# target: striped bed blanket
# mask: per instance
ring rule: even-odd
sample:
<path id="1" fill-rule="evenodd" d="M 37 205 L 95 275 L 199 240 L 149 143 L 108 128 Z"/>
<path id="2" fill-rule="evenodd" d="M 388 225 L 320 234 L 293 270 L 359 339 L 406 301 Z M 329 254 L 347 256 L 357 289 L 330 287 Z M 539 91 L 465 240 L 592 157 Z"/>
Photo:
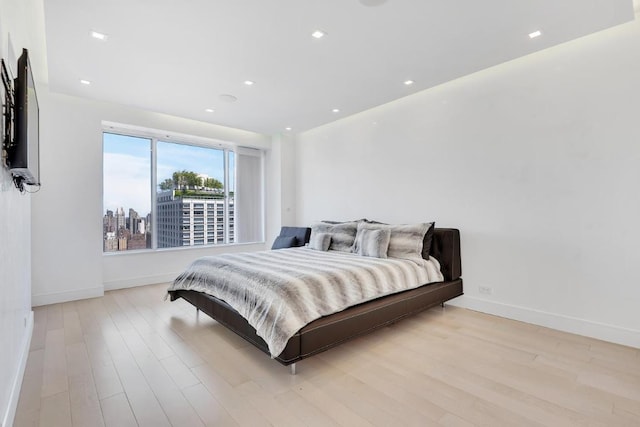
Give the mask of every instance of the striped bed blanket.
<path id="1" fill-rule="evenodd" d="M 323 316 L 338 312 L 352 306 L 383 296 L 418 287 L 425 284 L 443 280 L 438 261 L 433 258 L 421 262 L 392 258 L 382 259 L 335 251 L 322 252 L 301 247 L 249 253 L 227 254 L 200 258 L 193 262 L 183 273 L 178 276 L 168 290 L 193 290 L 211 295 L 226 302 L 243 316 L 268 345 L 272 357 L 276 357 L 282 352 L 290 338 L 305 325 Z"/>

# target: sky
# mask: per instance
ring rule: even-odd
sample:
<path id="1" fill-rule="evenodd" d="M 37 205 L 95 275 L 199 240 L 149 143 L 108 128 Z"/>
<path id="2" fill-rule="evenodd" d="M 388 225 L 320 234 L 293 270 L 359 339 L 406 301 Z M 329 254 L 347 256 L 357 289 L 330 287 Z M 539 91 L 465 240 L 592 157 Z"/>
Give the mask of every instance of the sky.
<path id="1" fill-rule="evenodd" d="M 117 209 L 123 207 L 127 216 L 129 208 L 133 208 L 143 217 L 151 211 L 151 195 L 150 191 L 151 181 L 151 139 L 104 133 L 103 142 L 104 157 L 103 164 L 104 177 L 103 186 L 103 192 L 104 212 Z M 185 170 L 207 175 L 224 183 L 224 172 L 223 151 L 219 150 L 174 143 L 157 141 L 157 157 L 158 183 L 172 177 L 173 172 Z M 233 177 L 231 177 L 230 190 L 233 190 Z M 232 158 L 231 167 L 234 163 Z"/>

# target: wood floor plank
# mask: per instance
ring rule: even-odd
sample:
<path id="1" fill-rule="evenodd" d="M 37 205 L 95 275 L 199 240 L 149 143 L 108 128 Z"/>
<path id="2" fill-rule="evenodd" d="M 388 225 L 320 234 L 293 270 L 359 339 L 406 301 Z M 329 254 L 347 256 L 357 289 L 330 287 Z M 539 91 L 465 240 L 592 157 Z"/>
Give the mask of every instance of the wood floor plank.
<path id="1" fill-rule="evenodd" d="M 271 425 L 278 426 L 298 426 L 304 423 L 304 421 L 285 409 L 270 393 L 266 393 L 259 385 L 252 381 L 248 381 L 234 388 L 244 400 L 251 403 L 256 409 Z"/>
<path id="2" fill-rule="evenodd" d="M 172 356 L 167 358 L 162 359 L 161 363 L 178 388 L 183 389 L 200 383 L 200 381 L 196 378 L 188 367 L 176 356 Z"/>
<path id="3" fill-rule="evenodd" d="M 316 377 L 311 380 L 317 387 L 339 400 L 353 412 L 368 421 L 373 425 L 412 425 L 423 424 L 427 422 L 426 418 L 411 410 L 403 403 L 398 400 L 390 400 L 382 393 L 368 386 L 350 374 L 340 376 L 326 377 Z"/>
<path id="4" fill-rule="evenodd" d="M 207 389 L 210 394 L 214 397 L 238 424 L 249 426 L 268 426 L 269 424 L 259 412 L 254 407 L 251 403 L 243 400 L 241 395 L 228 383 L 220 376 L 212 366 L 205 364 L 192 369 L 194 374 Z"/>
<path id="5" fill-rule="evenodd" d="M 196 427 L 203 424 L 195 411 L 187 401 L 182 393 L 158 360 L 144 342 L 141 338 L 137 331 L 128 329 L 122 333 L 123 338 L 147 383 L 159 402 L 171 424 L 175 426 L 187 425 Z"/>
<path id="6" fill-rule="evenodd" d="M 299 420 L 299 424 L 311 427 L 321 427 L 338 425 L 336 421 L 331 418 L 328 414 L 322 411 L 311 402 L 305 399 L 294 391 L 293 390 L 289 390 L 274 396 L 274 398 L 282 409 L 281 410 L 285 411 L 295 416 Z"/>
<path id="7" fill-rule="evenodd" d="M 101 334 L 97 335 L 85 335 L 85 343 L 92 371 L 97 393 L 100 400 L 123 392 L 122 386 L 108 349 Z"/>
<path id="8" fill-rule="evenodd" d="M 64 391 L 56 394 L 43 397 L 41 406 L 39 424 L 40 427 L 72 427 L 73 425 L 71 415 L 71 411 L 69 395 L 69 391 Z"/>
<path id="9" fill-rule="evenodd" d="M 171 349 L 175 355 L 177 355 L 187 367 L 192 368 L 204 364 L 204 360 L 196 350 L 170 329 L 167 328 L 162 330 L 157 330 L 158 334 L 162 336 L 164 340 Z"/>
<path id="10" fill-rule="evenodd" d="M 67 372 L 69 379 L 69 395 L 72 420 L 75 425 L 80 425 L 103 426 L 104 424 L 90 362 L 85 343 L 80 342 L 66 346 Z"/>
<path id="11" fill-rule="evenodd" d="M 205 363 L 195 350 L 188 346 L 183 339 L 174 331 L 170 328 L 171 322 L 167 322 L 156 314 L 154 310 L 146 306 L 141 306 L 138 310 L 150 324 L 154 325 L 154 332 L 171 351 L 166 351 L 166 355 L 177 355 L 189 368 L 194 367 Z"/>
<path id="12" fill-rule="evenodd" d="M 46 397 L 54 395 L 64 391 L 68 391 L 68 381 L 65 346 L 64 339 L 64 329 L 49 329 L 46 334 L 43 367 L 43 376 L 41 396 Z M 59 312 L 62 313 L 60 307 Z"/>
<path id="13" fill-rule="evenodd" d="M 83 333 L 78 313 L 75 309 L 75 304 L 70 306 L 69 305 L 69 309 L 63 310 L 63 319 L 65 335 L 65 344 L 69 344 L 78 343 L 83 341 Z"/>
<path id="14" fill-rule="evenodd" d="M 237 426 L 239 425 L 208 391 L 201 383 L 199 383 L 185 388 L 182 392 L 203 421 L 206 426 Z"/>
<path id="15" fill-rule="evenodd" d="M 304 381 L 292 390 L 312 405 L 328 416 L 335 424 L 346 427 L 351 426 L 365 427 L 375 425 L 360 415 L 350 408 L 338 397 L 322 389 L 311 382 Z M 338 375 L 344 375 L 344 373 L 338 373 Z M 337 374 L 334 371 L 333 375 Z"/>
<path id="16" fill-rule="evenodd" d="M 100 401 L 101 406 L 104 417 L 104 423 L 106 427 L 137 427 L 138 424 L 127 399 L 124 393 L 120 393 L 106 398 Z"/>
<path id="17" fill-rule="evenodd" d="M 47 314 L 47 319 L 46 323 L 47 327 L 47 330 L 51 330 L 60 329 L 64 327 L 63 316 L 62 304 L 54 304 L 46 306 Z"/>
<path id="18" fill-rule="evenodd" d="M 457 416 L 450 413 L 447 413 L 440 419 L 438 425 L 449 427 L 474 427 L 475 425 Z"/>
<path id="19" fill-rule="evenodd" d="M 15 426 L 25 426 L 38 425 L 41 406 L 41 391 L 43 378 L 44 348 L 30 351 L 28 358 L 16 413 Z"/>
<path id="20" fill-rule="evenodd" d="M 228 353 L 235 350 L 219 337 L 210 332 L 201 332 L 190 344 L 199 349 L 201 356 L 210 366 L 214 366 L 216 370 L 225 380 L 230 385 L 235 386 L 244 383 L 250 379 L 246 372 L 244 366 L 236 361 L 233 356 L 229 357 Z"/>
<path id="21" fill-rule="evenodd" d="M 71 416 L 74 425 L 81 426 L 82 425 L 99 427 L 104 425 L 103 414 L 102 414 L 95 386 L 90 376 L 81 376 L 70 380 L 69 396 L 71 409 Z"/>
<path id="22" fill-rule="evenodd" d="M 32 411 L 28 412 L 22 411 L 18 411 L 15 418 L 13 427 L 38 427 L 40 424 L 40 410 Z"/>
<path id="23" fill-rule="evenodd" d="M 144 426 L 170 426 L 169 421 L 156 397 L 141 371 L 133 356 L 127 347 L 120 333 L 115 332 L 105 334 L 105 341 L 106 341 L 113 359 L 114 364 L 130 405 L 139 425 Z"/>
<path id="24" fill-rule="evenodd" d="M 385 363 L 378 362 L 373 366 L 368 366 L 367 368 L 357 369 L 351 372 L 352 375 L 364 383 L 367 384 L 386 396 L 391 402 L 397 400 L 406 404 L 418 417 L 423 418 L 425 423 L 429 420 L 435 423 L 441 419 L 448 411 L 434 404 L 422 395 L 422 386 L 411 381 L 407 381 L 399 382 L 395 373 L 386 368 Z"/>

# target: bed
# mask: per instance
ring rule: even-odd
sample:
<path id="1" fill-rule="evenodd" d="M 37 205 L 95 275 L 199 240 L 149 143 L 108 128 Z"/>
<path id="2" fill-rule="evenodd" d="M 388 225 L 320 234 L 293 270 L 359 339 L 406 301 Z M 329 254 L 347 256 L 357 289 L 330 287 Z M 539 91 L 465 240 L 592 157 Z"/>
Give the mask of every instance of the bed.
<path id="1" fill-rule="evenodd" d="M 295 363 L 299 361 L 329 349 L 351 339 L 373 331 L 436 305 L 443 305 L 447 301 L 463 294 L 463 284 L 461 275 L 460 238 L 458 229 L 434 228 L 432 235 L 430 256 L 435 259 L 440 271 L 442 281 L 422 284 L 407 290 L 390 292 L 386 295 L 341 310 L 335 313 L 324 315 L 300 327 L 281 345 L 277 347 L 277 354 L 273 352 L 274 347 L 270 340 L 268 344 L 241 314 L 224 300 L 196 289 L 175 289 L 175 283 L 170 287 L 168 293 L 172 301 L 182 298 L 234 332 L 282 364 L 291 366 L 291 372 L 295 373 Z M 310 228 L 289 227 L 281 233 L 296 236 L 293 241 L 297 247 L 256 255 L 249 263 L 262 263 L 261 258 L 255 261 L 255 257 L 274 256 L 286 257 L 286 251 L 304 257 L 311 256 L 312 250 L 300 247 L 309 241 Z M 367 258 L 350 255 L 345 263 L 350 264 L 355 263 L 357 258 Z M 228 267 L 224 266 L 216 273 L 218 274 Z M 325 264 L 332 260 L 323 259 Z M 325 256 L 331 256 L 331 250 Z M 264 332 L 258 327 L 263 337 Z M 187 277 L 184 272 L 181 277 Z M 211 259 L 220 257 L 206 257 Z"/>

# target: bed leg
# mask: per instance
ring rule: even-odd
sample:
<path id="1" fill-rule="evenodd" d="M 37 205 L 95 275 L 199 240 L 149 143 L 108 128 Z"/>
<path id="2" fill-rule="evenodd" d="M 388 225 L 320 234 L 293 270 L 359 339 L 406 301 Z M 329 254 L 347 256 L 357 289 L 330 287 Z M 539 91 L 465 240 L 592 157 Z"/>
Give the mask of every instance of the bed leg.
<path id="1" fill-rule="evenodd" d="M 441 307 L 444 308 L 445 308 L 445 302 L 441 302 Z"/>
<path id="2" fill-rule="evenodd" d="M 198 316 L 200 311 L 199 308 L 196 308 L 196 315 Z"/>
<path id="3" fill-rule="evenodd" d="M 290 371 L 291 375 L 296 375 L 296 363 L 294 363 L 290 365 Z"/>

